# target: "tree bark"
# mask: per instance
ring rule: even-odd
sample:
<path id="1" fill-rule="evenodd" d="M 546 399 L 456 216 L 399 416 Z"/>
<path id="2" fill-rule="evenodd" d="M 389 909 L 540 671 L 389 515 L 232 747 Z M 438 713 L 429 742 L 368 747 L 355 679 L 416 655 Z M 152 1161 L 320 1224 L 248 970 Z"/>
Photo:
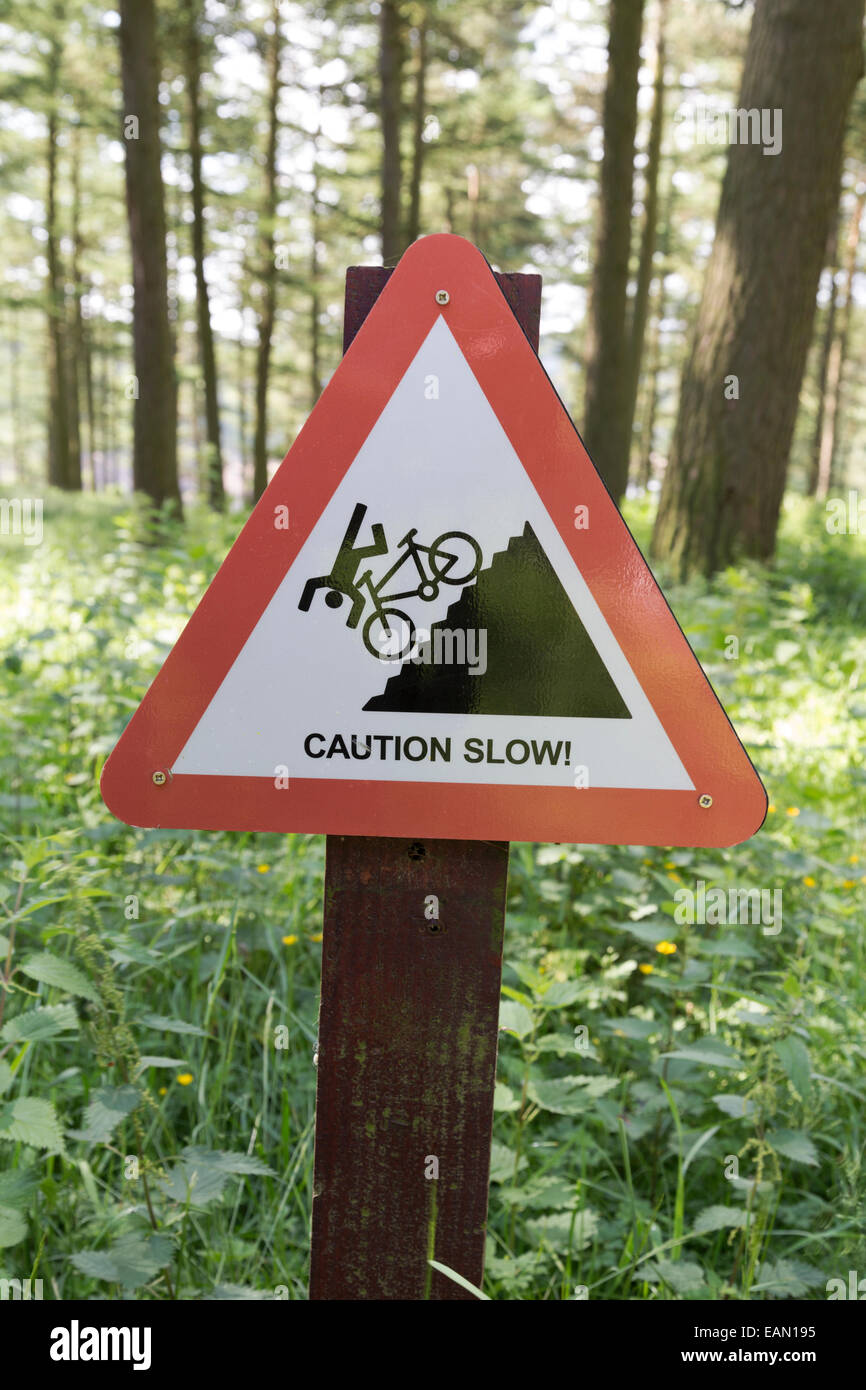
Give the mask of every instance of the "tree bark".
<path id="1" fill-rule="evenodd" d="M 657 235 L 658 203 L 658 184 L 664 123 L 667 0 L 658 0 L 656 39 L 656 62 L 653 99 L 645 174 L 644 206 L 637 282 L 632 306 L 629 337 L 630 374 L 629 378 L 630 394 L 627 424 L 627 436 L 629 456 L 631 452 L 641 366 L 647 321 Z"/>
<path id="2" fill-rule="evenodd" d="M 199 353 L 203 377 L 206 433 L 206 490 L 209 504 L 217 510 L 224 509 L 225 499 L 219 413 L 217 369 L 205 266 L 204 188 L 202 174 L 199 19 L 200 15 L 200 0 L 186 0 L 187 36 L 186 64 L 190 127 L 189 140 L 193 211 L 192 236 L 196 283 L 197 322 Z"/>
<path id="3" fill-rule="evenodd" d="M 133 340 L 137 396 L 134 401 L 133 487 L 145 493 L 158 508 L 168 503 L 176 515 L 181 513 L 177 460 L 177 394 L 168 301 L 164 191 L 161 173 L 158 88 L 159 66 L 154 0 L 120 0 L 120 43 L 125 118 L 138 118 L 137 138 L 130 138 L 130 130 L 124 129 L 127 207 L 132 255 L 134 293 Z"/>
<path id="4" fill-rule="evenodd" d="M 421 222 L 421 189 L 425 149 L 423 137 L 426 113 L 427 41 L 427 21 L 423 16 L 417 30 L 417 50 L 414 89 L 413 112 L 413 144 L 406 240 L 406 245 L 410 245 L 420 236 Z"/>
<path id="5" fill-rule="evenodd" d="M 65 327 L 66 311 L 63 276 L 59 254 L 60 235 L 57 212 L 58 112 L 60 75 L 62 55 L 61 27 L 62 13 L 55 7 L 54 22 L 47 58 L 49 103 L 47 141 L 46 240 L 46 257 L 48 273 L 49 391 L 49 483 L 64 489 L 71 488 L 68 416 L 67 354 Z"/>
<path id="6" fill-rule="evenodd" d="M 659 247 L 658 279 L 649 348 L 649 363 L 645 396 L 645 415 L 642 429 L 640 471 L 640 485 L 647 491 L 652 477 L 652 460 L 653 442 L 658 404 L 659 382 L 661 363 L 661 324 L 666 316 L 667 296 L 665 280 L 667 275 L 676 191 L 675 184 L 671 176 L 666 198 Z"/>
<path id="7" fill-rule="evenodd" d="M 72 126 L 70 140 L 72 172 L 71 261 L 70 267 L 72 283 L 72 316 L 71 331 L 68 335 L 69 480 L 71 489 L 82 490 L 81 388 L 84 371 L 84 328 L 82 302 L 83 290 L 80 261 L 81 249 L 80 126 Z"/>
<path id="8" fill-rule="evenodd" d="M 821 345 L 817 384 L 818 398 L 809 475 L 807 483 L 807 495 L 812 497 L 816 495 L 819 473 L 819 465 L 823 428 L 829 359 L 835 334 L 837 290 L 836 279 L 838 268 L 838 237 L 841 208 L 832 221 L 828 241 L 825 264 L 830 274 L 830 293 Z"/>
<path id="9" fill-rule="evenodd" d="M 800 389 L 814 319 L 817 287 L 837 200 L 845 125 L 853 91 L 862 70 L 861 34 L 865 0 L 827 0 L 819 7 L 810 0 L 758 0 L 748 41 L 738 108 L 768 112 L 777 133 L 783 111 L 782 148 L 770 155 L 760 143 L 732 143 L 722 189 L 715 238 L 681 387 L 677 422 L 652 540 L 652 555 L 669 560 L 681 576 L 694 572 L 713 573 L 742 555 L 765 560 L 773 554 Z"/>
<path id="10" fill-rule="evenodd" d="M 595 464 L 615 501 L 620 502 L 627 484 L 630 432 L 629 412 L 631 364 L 626 324 L 626 306 L 631 237 L 631 223 L 640 41 L 644 0 L 610 0 L 608 64 L 603 113 L 604 151 L 601 169 L 597 248 L 593 274 L 586 351 L 586 389 L 584 419 L 584 439 Z"/>
<path id="11" fill-rule="evenodd" d="M 818 500 L 825 500 L 829 492 L 837 483 L 837 454 L 842 386 L 850 331 L 851 293 L 866 196 L 866 187 L 861 186 L 856 198 L 846 239 L 844 275 L 839 304 L 839 329 L 831 341 L 828 355 L 822 426 L 820 437 L 815 495 Z"/>
<path id="12" fill-rule="evenodd" d="M 279 3 L 274 0 L 271 19 L 272 28 L 268 50 L 268 128 L 265 169 L 265 196 L 260 222 L 260 251 L 262 259 L 260 278 L 261 309 L 259 314 L 256 376 L 253 497 L 257 502 L 267 486 L 267 402 L 272 340 L 275 319 L 277 282 L 275 225 L 277 197 L 278 104 L 279 100 L 281 44 Z"/>
<path id="13" fill-rule="evenodd" d="M 320 321 L 321 307 L 318 244 L 320 231 L 319 196 L 318 130 L 313 138 L 313 181 L 311 193 L 311 244 L 309 265 L 310 317 L 310 404 L 312 408 L 317 402 L 322 390 L 320 358 L 321 354 L 321 328 Z"/>
<path id="14" fill-rule="evenodd" d="M 379 53 L 380 107 L 382 131 L 381 196 L 381 240 L 383 264 L 393 263 L 404 250 L 401 213 L 402 171 L 400 140 L 402 105 L 402 73 L 404 57 L 403 19 L 399 0 L 380 0 L 380 40 Z"/>

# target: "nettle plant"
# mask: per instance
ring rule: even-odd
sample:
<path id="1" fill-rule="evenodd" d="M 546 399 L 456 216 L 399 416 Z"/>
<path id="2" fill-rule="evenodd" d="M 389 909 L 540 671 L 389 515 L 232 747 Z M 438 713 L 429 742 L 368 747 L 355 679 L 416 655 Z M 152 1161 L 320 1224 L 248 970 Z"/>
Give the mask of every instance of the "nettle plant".
<path id="1" fill-rule="evenodd" d="M 188 1145 L 165 1164 L 148 1154 L 147 1135 L 158 1109 L 143 1077 L 153 1069 L 178 1069 L 183 1058 L 142 1054 L 126 1014 L 125 994 L 117 980 L 116 954 L 85 920 L 102 893 L 99 871 L 66 892 L 60 886 L 69 873 L 69 847 L 75 834 L 63 832 L 53 837 L 13 846 L 12 891 L 2 899 L 7 922 L 1 935 L 2 991 L 0 998 L 0 1144 L 13 1147 L 13 1166 L 0 1175 L 0 1243 L 8 1262 L 29 1235 L 28 1213 L 41 1194 L 43 1216 L 68 1203 L 68 1183 L 80 1177 L 87 1209 L 75 1226 L 93 1232 L 93 1244 L 68 1255 L 72 1265 L 98 1288 L 111 1285 L 124 1295 L 155 1296 L 273 1297 L 229 1285 L 197 1290 L 182 1283 L 188 1231 L 236 1177 L 275 1176 L 259 1156 Z M 51 1049 L 59 1055 L 72 1044 L 86 1058 L 90 1075 L 98 1069 L 108 1079 L 90 1090 L 85 1072 L 74 1065 L 56 1072 L 46 1086 L 47 1095 L 32 1095 L 32 1084 L 51 1073 L 43 1055 L 35 1068 L 34 1053 Z M 39 946 L 32 950 L 27 941 L 27 918 L 50 904 L 60 905 L 77 920 L 75 925 L 38 929 Z M 73 1078 L 82 1081 L 80 1125 L 66 1128 L 54 1094 Z M 181 1020 L 143 1012 L 135 1022 L 151 1030 L 207 1038 L 207 1031 Z M 37 1275 L 47 1235 L 44 1229 L 35 1262 L 16 1277 Z M 28 895 L 38 869 L 38 892 Z"/>
<path id="2" fill-rule="evenodd" d="M 497 1090 L 487 1274 L 497 1297 L 541 1296 L 567 1298 L 806 1298 L 823 1288 L 839 1247 L 856 1239 L 855 1194 L 834 1209 L 816 1194 L 829 1189 L 828 1148 L 838 1147 L 838 1125 L 829 1115 L 827 1081 L 813 1058 L 838 1026 L 807 990 L 806 911 L 793 904 L 785 940 L 742 925 L 724 931 L 676 924 L 672 886 L 693 875 L 721 876 L 725 865 L 704 853 L 557 847 L 514 851 Z"/>

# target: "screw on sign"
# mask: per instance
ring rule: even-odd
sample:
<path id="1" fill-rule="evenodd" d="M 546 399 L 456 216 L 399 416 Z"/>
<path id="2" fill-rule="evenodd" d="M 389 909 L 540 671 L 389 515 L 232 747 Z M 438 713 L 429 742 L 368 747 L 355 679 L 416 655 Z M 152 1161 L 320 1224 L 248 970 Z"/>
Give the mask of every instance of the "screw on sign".
<path id="1" fill-rule="evenodd" d="M 394 270 L 356 267 L 347 272 L 344 358 L 112 754 L 103 771 L 102 792 L 109 809 L 132 825 L 203 829 L 314 832 L 327 834 L 310 1294 L 315 1299 L 473 1298 L 430 1260 L 478 1286 L 483 1270 L 508 844 L 510 840 L 700 846 L 734 845 L 757 831 L 767 811 L 765 790 L 537 358 L 540 276 L 494 274 L 475 247 L 445 234 L 415 242 Z"/>

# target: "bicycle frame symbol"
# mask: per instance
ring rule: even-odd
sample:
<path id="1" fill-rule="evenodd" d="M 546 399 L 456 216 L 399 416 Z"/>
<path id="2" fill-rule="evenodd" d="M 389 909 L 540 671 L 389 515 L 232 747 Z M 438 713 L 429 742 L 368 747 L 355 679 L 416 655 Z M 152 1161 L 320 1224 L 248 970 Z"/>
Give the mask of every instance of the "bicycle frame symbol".
<path id="1" fill-rule="evenodd" d="M 368 567 L 356 580 L 356 574 L 364 557 L 389 553 L 381 523 L 372 524 L 373 545 L 355 546 L 367 508 L 359 503 L 355 507 L 330 575 L 307 580 L 299 605 L 300 610 L 308 611 L 315 593 L 320 587 L 329 590 L 324 600 L 329 607 L 338 608 L 346 596 L 352 602 L 346 625 L 353 629 L 357 627 L 369 598 L 373 609 L 362 626 L 364 644 L 372 655 L 386 661 L 398 660 L 412 651 L 416 638 L 415 624 L 406 612 L 390 605 L 414 597 L 430 603 L 436 599 L 442 585 L 462 586 L 474 579 L 482 567 L 482 553 L 479 544 L 467 533 L 456 531 L 443 533 L 428 546 L 416 541 L 417 529 L 413 528 L 397 543 L 402 552 L 377 583 Z M 398 587 L 391 592 L 384 592 L 393 581 Z"/>

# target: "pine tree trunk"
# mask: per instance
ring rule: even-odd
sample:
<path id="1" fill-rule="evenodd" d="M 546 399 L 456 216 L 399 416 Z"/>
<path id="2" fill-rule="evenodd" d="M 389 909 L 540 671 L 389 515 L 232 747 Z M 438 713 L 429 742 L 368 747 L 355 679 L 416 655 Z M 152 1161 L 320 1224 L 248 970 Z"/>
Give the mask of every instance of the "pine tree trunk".
<path id="1" fill-rule="evenodd" d="M 48 55 L 48 85 L 49 101 L 47 155 L 46 232 L 46 257 L 48 272 L 49 394 L 49 483 L 66 490 L 71 486 L 69 446 L 67 366 L 64 283 L 59 251 L 60 240 L 57 213 L 58 113 L 60 69 L 62 50 L 60 37 L 60 16 L 55 14 L 56 27 L 51 37 Z"/>
<path id="2" fill-rule="evenodd" d="M 310 404 L 312 408 L 317 402 L 322 390 L 320 358 L 321 354 L 321 324 L 320 271 L 318 251 L 318 244 L 320 232 L 319 199 L 318 130 L 313 140 L 313 181 L 311 193 L 311 247 L 309 265 L 310 314 Z"/>
<path id="3" fill-rule="evenodd" d="M 158 91 L 159 67 L 154 0 L 120 0 L 120 43 L 125 118 L 137 117 L 137 139 L 124 132 L 127 207 L 132 255 L 134 295 L 133 332 L 134 363 L 138 394 L 134 401 L 133 487 L 149 496 L 157 507 L 169 502 L 176 515 L 181 513 L 177 460 L 177 396 L 168 303 L 165 208 L 161 164 Z"/>
<path id="4" fill-rule="evenodd" d="M 381 194 L 381 234 L 382 258 L 385 265 L 393 263 L 404 249 L 401 221 L 402 166 L 400 144 L 400 134 L 402 107 L 402 72 L 404 55 L 403 22 L 399 0 L 380 0 L 380 35 L 379 58 L 380 102 L 382 133 Z"/>
<path id="5" fill-rule="evenodd" d="M 818 455 L 818 473 L 815 494 L 818 500 L 825 500 L 829 492 L 837 483 L 837 451 L 839 432 L 841 395 L 850 329 L 852 283 L 854 276 L 866 195 L 861 190 L 856 199 L 846 239 L 844 279 L 841 289 L 839 309 L 839 330 L 832 340 L 828 357 L 822 426 Z"/>
<path id="6" fill-rule="evenodd" d="M 630 357 L 626 323 L 626 302 L 631 241 L 631 223 L 640 41 L 644 0 L 610 0 L 608 63 L 603 112 L 604 152 L 601 169 L 597 246 L 593 275 L 586 349 L 586 389 L 583 432 L 585 443 L 608 489 L 617 502 L 623 497 L 627 482 L 630 435 Z"/>
<path id="7" fill-rule="evenodd" d="M 644 205 L 637 283 L 632 307 L 629 336 L 630 394 L 627 427 L 628 452 L 630 457 L 649 304 L 657 235 L 658 203 L 658 184 L 664 123 L 666 40 L 665 32 L 668 0 L 659 0 L 657 15 L 656 44 L 656 64 L 653 101 L 644 180 L 645 184 Z"/>
<path id="8" fill-rule="evenodd" d="M 426 113 L 427 41 L 427 21 L 423 17 L 417 30 L 417 53 L 415 75 L 413 109 L 413 145 L 406 243 L 410 245 L 419 237 L 421 228 L 421 188 L 425 149 L 423 137 Z"/>
<path id="9" fill-rule="evenodd" d="M 817 491 L 826 397 L 829 360 L 835 335 L 837 290 L 836 275 L 838 268 L 838 243 L 839 215 L 838 211 L 831 224 L 825 260 L 826 267 L 830 273 L 830 293 L 822 339 L 818 375 L 818 400 L 809 475 L 807 485 L 807 496 L 815 497 Z"/>
<path id="10" fill-rule="evenodd" d="M 189 147 L 191 171 L 193 220 L 192 225 L 193 254 L 195 266 L 198 344 L 204 387 L 206 434 L 206 484 L 208 501 L 216 510 L 223 510 L 225 503 L 218 397 L 217 368 L 205 268 L 204 188 L 202 174 L 200 83 L 199 0 L 186 0 L 187 36 L 186 66 L 190 124 Z"/>
<path id="11" fill-rule="evenodd" d="M 245 311 L 246 306 L 242 298 L 240 313 L 240 324 L 237 345 L 238 434 L 238 463 L 242 497 L 247 497 L 247 435 L 248 425 L 247 420 L 246 351 L 244 341 Z"/>
<path id="12" fill-rule="evenodd" d="M 80 129 L 76 124 L 71 132 L 72 190 L 71 258 L 72 300 L 72 317 L 71 330 L 67 336 L 68 360 L 69 477 L 69 487 L 74 490 L 82 490 L 82 456 L 80 403 L 83 368 L 83 336 L 82 289 L 80 264 L 81 246 L 80 216 L 81 210 L 80 169 Z"/>
<path id="13" fill-rule="evenodd" d="M 780 152 L 767 154 L 761 143 L 732 143 L 721 195 L 715 239 L 681 388 L 678 417 L 653 536 L 652 554 L 669 559 L 682 576 L 695 570 L 710 574 L 742 555 L 765 560 L 773 554 L 799 395 L 814 318 L 817 288 L 837 199 L 845 125 L 853 91 L 862 70 L 861 34 L 865 0 L 758 0 L 748 41 L 738 109 L 767 111 L 779 132 L 780 110 L 784 118 Z"/>
<path id="14" fill-rule="evenodd" d="M 268 129 L 265 171 L 265 198 L 260 223 L 260 251 L 262 259 L 260 285 L 262 301 L 259 317 L 256 374 L 253 498 L 257 502 L 268 484 L 267 463 L 267 402 L 272 340 L 276 308 L 276 247 L 275 228 L 277 193 L 276 180 L 281 43 L 279 4 L 274 0 L 272 11 L 272 30 L 268 61 Z"/>
<path id="15" fill-rule="evenodd" d="M 648 489 L 652 476 L 652 455 L 658 402 L 661 367 L 661 325 L 666 316 L 667 308 L 666 276 L 669 272 L 669 261 L 676 195 L 676 188 L 672 174 L 668 187 L 659 239 L 658 277 L 650 339 L 644 415 L 641 440 L 640 483 L 644 490 Z"/>

